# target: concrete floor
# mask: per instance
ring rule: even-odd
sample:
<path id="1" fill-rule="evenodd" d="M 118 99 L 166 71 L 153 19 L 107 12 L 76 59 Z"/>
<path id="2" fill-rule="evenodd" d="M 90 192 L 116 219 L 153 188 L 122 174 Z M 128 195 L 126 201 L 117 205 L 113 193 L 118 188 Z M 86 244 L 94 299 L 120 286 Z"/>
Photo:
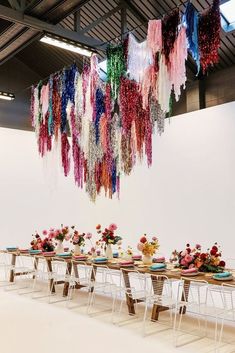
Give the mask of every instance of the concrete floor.
<path id="1" fill-rule="evenodd" d="M 98 298 L 95 309 L 99 313 L 93 313 L 91 317 L 86 315 L 86 306 L 74 308 L 76 303 L 86 303 L 86 293 L 79 293 L 79 297 L 74 297 L 70 309 L 66 308 L 65 302 L 48 304 L 47 299 L 32 299 L 30 294 L 19 295 L 17 291 L 6 292 L 2 287 L 0 293 L 0 353 L 46 353 L 53 352 L 60 353 L 68 351 L 87 352 L 94 352 L 99 353 L 107 351 L 114 353 L 146 353 L 154 352 L 165 353 L 199 353 L 205 353 L 214 352 L 213 335 L 213 324 L 209 324 L 208 337 L 199 339 L 195 336 L 197 327 L 197 320 L 185 314 L 182 328 L 189 332 L 181 336 L 178 341 L 180 347 L 174 348 L 172 330 L 165 325 L 148 322 L 146 337 L 142 336 L 141 306 L 139 319 L 133 319 L 123 314 L 119 325 L 114 325 L 108 312 L 99 312 L 104 303 L 109 306 L 109 299 Z M 226 339 L 235 341 L 235 326 L 226 327 L 225 334 Z M 220 349 L 219 353 L 228 353 L 235 352 L 235 343 L 225 344 Z M 167 322 L 169 318 L 168 313 L 162 313 L 160 322 Z"/>

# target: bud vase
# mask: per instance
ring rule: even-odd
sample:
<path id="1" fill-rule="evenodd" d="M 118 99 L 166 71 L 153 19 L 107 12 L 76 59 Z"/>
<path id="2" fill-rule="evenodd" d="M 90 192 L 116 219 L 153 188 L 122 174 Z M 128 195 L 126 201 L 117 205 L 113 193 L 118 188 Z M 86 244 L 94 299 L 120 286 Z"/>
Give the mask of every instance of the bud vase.
<path id="1" fill-rule="evenodd" d="M 144 255 L 143 253 L 142 260 L 143 264 L 146 265 L 151 265 L 152 263 L 152 256 L 148 255 Z"/>
<path id="2" fill-rule="evenodd" d="M 112 248 L 111 244 L 107 244 L 106 247 L 105 254 L 108 260 L 112 260 L 113 259 L 113 255 Z"/>
<path id="3" fill-rule="evenodd" d="M 77 256 L 81 255 L 81 249 L 79 245 L 77 244 L 75 244 L 74 247 L 74 255 L 78 255 Z"/>
<path id="4" fill-rule="evenodd" d="M 64 251 L 63 242 L 61 240 L 57 240 L 57 244 L 55 250 L 56 254 L 63 253 Z"/>

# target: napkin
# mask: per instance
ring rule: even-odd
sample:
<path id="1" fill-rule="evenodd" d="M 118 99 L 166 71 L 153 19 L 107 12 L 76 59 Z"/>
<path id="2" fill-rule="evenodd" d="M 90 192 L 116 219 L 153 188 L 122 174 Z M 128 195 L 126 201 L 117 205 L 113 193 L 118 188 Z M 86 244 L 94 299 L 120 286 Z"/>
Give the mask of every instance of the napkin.
<path id="1" fill-rule="evenodd" d="M 186 269 L 181 271 L 182 274 L 184 274 L 197 273 L 198 271 L 198 269 L 196 268 L 189 268 L 191 269 Z"/>
<path id="2" fill-rule="evenodd" d="M 160 269 L 158 270 L 166 268 L 166 265 L 162 263 L 157 263 L 150 266 L 151 271 L 152 270 L 157 270 Z"/>
<path id="3" fill-rule="evenodd" d="M 95 258 L 94 261 L 97 262 L 103 262 L 109 260 L 105 257 L 98 257 L 100 258 Z"/>
<path id="4" fill-rule="evenodd" d="M 120 265 L 133 265 L 134 263 L 131 259 L 130 261 L 128 260 L 126 261 L 122 261 L 121 260 Z"/>
<path id="5" fill-rule="evenodd" d="M 231 275 L 231 273 L 229 272 L 224 272 L 222 273 L 218 273 L 213 276 L 216 278 L 224 278 L 232 276 Z"/>
<path id="6" fill-rule="evenodd" d="M 134 260 L 141 260 L 142 259 L 142 255 L 133 255 L 132 258 Z"/>
<path id="7" fill-rule="evenodd" d="M 56 253 L 53 251 L 49 252 L 43 252 L 42 254 L 45 256 L 54 256 Z"/>
<path id="8" fill-rule="evenodd" d="M 165 261 L 165 257 L 157 257 L 159 258 L 154 258 L 153 261 L 155 263 L 164 263 Z"/>

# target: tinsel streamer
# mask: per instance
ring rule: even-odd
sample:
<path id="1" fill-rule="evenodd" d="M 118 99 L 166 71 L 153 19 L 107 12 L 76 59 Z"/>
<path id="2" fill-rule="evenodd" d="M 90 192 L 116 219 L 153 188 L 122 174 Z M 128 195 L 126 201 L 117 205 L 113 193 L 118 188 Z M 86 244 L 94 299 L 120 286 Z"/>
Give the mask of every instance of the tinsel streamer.
<path id="1" fill-rule="evenodd" d="M 86 95 L 89 83 L 90 71 L 90 67 L 86 65 L 83 70 L 82 75 L 82 87 L 83 93 L 82 91 L 83 97 L 83 113 L 85 113 L 86 109 Z"/>
<path id="2" fill-rule="evenodd" d="M 205 73 L 209 66 L 213 66 L 214 64 L 218 62 L 219 58 L 218 51 L 220 44 L 220 30 L 221 26 L 220 19 L 220 0 L 214 0 L 212 6 L 204 13 L 199 17 L 199 41 L 200 61 L 203 73 Z"/>
<path id="3" fill-rule="evenodd" d="M 137 94 L 139 86 L 136 82 L 128 80 L 127 78 L 122 78 L 121 80 L 120 93 L 120 108 L 122 120 L 122 122 L 121 122 L 124 135 L 128 135 L 128 134 L 131 130 L 131 128 L 132 124 L 135 119 L 136 111 L 136 107 L 138 98 L 138 94 Z"/>
<path id="4" fill-rule="evenodd" d="M 38 141 L 38 139 L 40 126 L 39 115 L 40 110 L 39 99 L 39 89 L 38 84 L 33 90 L 33 95 L 32 99 L 33 103 L 33 114 L 32 123 L 35 130 L 35 134 Z"/>
<path id="5" fill-rule="evenodd" d="M 154 65 L 150 65 L 145 71 L 145 72 L 141 87 L 141 91 L 143 99 L 143 108 L 146 109 L 149 104 L 149 100 L 150 92 L 151 92 L 153 96 L 156 96 L 156 84 L 157 74 L 156 69 Z"/>
<path id="6" fill-rule="evenodd" d="M 96 93 L 98 87 L 99 77 L 99 72 L 98 59 L 97 55 L 92 55 L 90 63 L 90 101 L 92 106 L 95 107 Z M 96 113 L 94 108 L 93 115 L 93 120 L 95 119 Z"/>
<path id="7" fill-rule="evenodd" d="M 31 94 L 30 109 L 30 110 L 31 126 L 35 128 L 35 91 L 36 89 L 33 85 L 31 88 Z"/>
<path id="8" fill-rule="evenodd" d="M 144 132 L 145 138 L 145 153 L 147 157 L 147 163 L 149 168 L 152 164 L 152 135 L 153 133 L 151 120 L 149 108 L 148 109 L 143 111 L 144 115 L 145 127 L 145 134 Z"/>
<path id="9" fill-rule="evenodd" d="M 67 114 L 66 110 L 67 106 L 67 92 L 66 81 L 67 71 L 65 68 L 62 73 L 61 81 L 62 85 L 62 89 L 61 106 L 61 122 L 60 127 L 62 135 L 66 130 L 67 118 Z"/>
<path id="10" fill-rule="evenodd" d="M 77 186 L 82 188 L 83 186 L 83 169 L 84 163 L 83 158 L 83 154 L 80 148 L 77 136 L 73 134 L 72 139 L 72 149 L 74 165 L 74 176 L 75 184 L 77 184 Z"/>
<path id="11" fill-rule="evenodd" d="M 138 42 L 132 34 L 129 34 L 128 47 L 127 70 L 128 76 L 130 80 L 134 80 L 139 83 L 142 83 L 146 69 L 153 63 L 153 57 L 152 52 L 148 45 L 147 40 L 141 43 Z"/>
<path id="12" fill-rule="evenodd" d="M 56 140 L 58 139 L 59 129 L 60 131 L 61 119 L 61 110 L 62 106 L 61 97 L 61 84 L 60 77 L 57 73 L 53 78 L 53 84 L 52 103 L 52 107 L 54 123 L 54 135 Z"/>
<path id="13" fill-rule="evenodd" d="M 157 83 L 158 97 L 158 102 L 163 112 L 167 113 L 168 111 L 169 113 L 169 102 L 172 88 L 172 84 L 170 78 L 168 69 L 166 61 L 164 55 L 161 55 L 159 67 L 159 71 Z"/>
<path id="14" fill-rule="evenodd" d="M 162 50 L 162 21 L 160 20 L 150 20 L 148 23 L 147 42 L 149 47 L 152 50 L 153 54 L 157 53 L 157 52 Z"/>
<path id="15" fill-rule="evenodd" d="M 43 122 L 45 125 L 45 121 L 48 110 L 49 104 L 49 81 L 47 84 L 42 86 L 40 96 L 40 101 L 42 112 L 42 116 Z"/>
<path id="16" fill-rule="evenodd" d="M 186 30 L 184 26 L 182 26 L 177 37 L 176 41 L 175 41 L 173 49 L 170 54 L 170 62 L 168 66 L 169 73 L 170 79 L 171 82 L 174 90 L 175 96 L 176 101 L 178 101 L 180 97 L 181 93 L 181 87 L 185 88 L 186 78 L 187 80 L 186 73 L 186 63 L 187 55 L 186 34 Z"/>
<path id="17" fill-rule="evenodd" d="M 105 106 L 104 93 L 103 95 L 102 89 L 98 88 L 96 91 L 95 109 L 96 113 L 95 119 L 95 123 L 96 141 L 96 145 L 99 141 L 99 137 L 100 133 L 99 128 L 100 123 L 100 119 L 103 113 L 105 113 Z"/>
<path id="18" fill-rule="evenodd" d="M 119 90 L 120 82 L 121 77 L 125 74 L 126 69 L 124 53 L 124 49 L 122 45 L 112 46 L 113 45 L 108 45 L 106 55 L 107 53 L 107 82 L 110 83 L 112 96 L 115 100 L 117 98 Z"/>
<path id="19" fill-rule="evenodd" d="M 179 9 L 177 9 L 168 15 L 165 15 L 162 22 L 162 26 L 163 54 L 165 55 L 165 59 L 167 64 L 169 63 L 169 58 L 170 54 L 173 49 L 176 38 L 177 38 L 179 21 L 180 21 L 179 13 Z"/>
<path id="20" fill-rule="evenodd" d="M 66 132 L 65 132 L 61 134 L 61 154 L 62 164 L 65 176 L 68 176 L 70 169 L 70 156 L 69 154 L 70 150 L 70 146 Z"/>
<path id="21" fill-rule="evenodd" d="M 49 101 L 48 110 L 49 114 L 48 123 L 48 131 L 49 135 L 53 135 L 54 124 L 53 117 L 53 75 L 51 75 L 49 79 Z"/>
<path id="22" fill-rule="evenodd" d="M 52 147 L 52 138 L 48 133 L 48 112 L 44 122 L 41 123 L 39 130 L 38 142 L 39 154 L 43 157 L 45 156 L 46 152 L 51 151 Z"/>
<path id="23" fill-rule="evenodd" d="M 157 126 L 157 131 L 160 136 L 164 131 L 165 121 L 166 113 L 164 112 L 163 111 L 157 101 L 152 97 L 150 103 L 150 118 L 153 130 L 154 128 L 154 123 L 156 120 Z"/>
<path id="24" fill-rule="evenodd" d="M 183 23 L 186 27 L 186 33 L 187 37 L 188 49 L 196 63 L 198 74 L 200 70 L 200 55 L 199 51 L 198 34 L 198 28 L 199 16 L 198 12 L 190 1 L 187 4 L 185 13 L 183 17 Z"/>
<path id="25" fill-rule="evenodd" d="M 71 68 L 65 69 L 63 71 L 62 82 L 62 101 L 61 122 L 61 133 L 65 132 L 66 128 L 67 120 L 67 114 L 66 110 L 69 99 L 74 105 L 75 97 L 75 87 L 74 83 L 77 69 L 75 64 L 70 67 Z"/>

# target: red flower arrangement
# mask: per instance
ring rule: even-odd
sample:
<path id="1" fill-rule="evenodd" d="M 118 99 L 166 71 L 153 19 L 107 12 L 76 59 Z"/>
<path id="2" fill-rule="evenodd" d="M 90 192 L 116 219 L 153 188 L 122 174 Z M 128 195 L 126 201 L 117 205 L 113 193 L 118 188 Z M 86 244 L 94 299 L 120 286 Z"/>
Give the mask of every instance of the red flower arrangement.
<path id="1" fill-rule="evenodd" d="M 190 247 L 190 244 L 186 244 L 186 250 L 178 252 L 177 250 L 172 251 L 172 256 L 170 260 L 172 262 L 177 262 L 176 266 L 185 269 L 192 268 L 196 268 L 202 272 L 213 272 L 217 273 L 219 272 L 223 272 L 224 268 L 226 264 L 221 258 L 221 253 L 220 248 L 216 242 L 211 248 L 206 251 L 208 252 L 202 252 L 200 244 L 198 244 L 193 248 Z"/>
<path id="2" fill-rule="evenodd" d="M 54 251 L 54 246 L 51 239 L 47 237 L 46 237 L 43 239 L 36 231 L 36 234 L 33 234 L 33 239 L 30 244 L 32 250 L 41 250 L 45 252 L 49 252 Z M 43 235 L 47 235 L 44 230 L 43 233 L 42 231 Z"/>
<path id="3" fill-rule="evenodd" d="M 96 227 L 97 233 L 102 236 L 101 237 L 100 241 L 106 244 L 109 244 L 114 245 L 119 243 L 122 239 L 121 237 L 114 234 L 114 233 L 117 229 L 117 228 L 116 224 L 112 223 L 112 225 L 111 223 L 107 229 L 106 227 L 103 231 L 101 228 L 101 226 L 99 223 Z"/>

